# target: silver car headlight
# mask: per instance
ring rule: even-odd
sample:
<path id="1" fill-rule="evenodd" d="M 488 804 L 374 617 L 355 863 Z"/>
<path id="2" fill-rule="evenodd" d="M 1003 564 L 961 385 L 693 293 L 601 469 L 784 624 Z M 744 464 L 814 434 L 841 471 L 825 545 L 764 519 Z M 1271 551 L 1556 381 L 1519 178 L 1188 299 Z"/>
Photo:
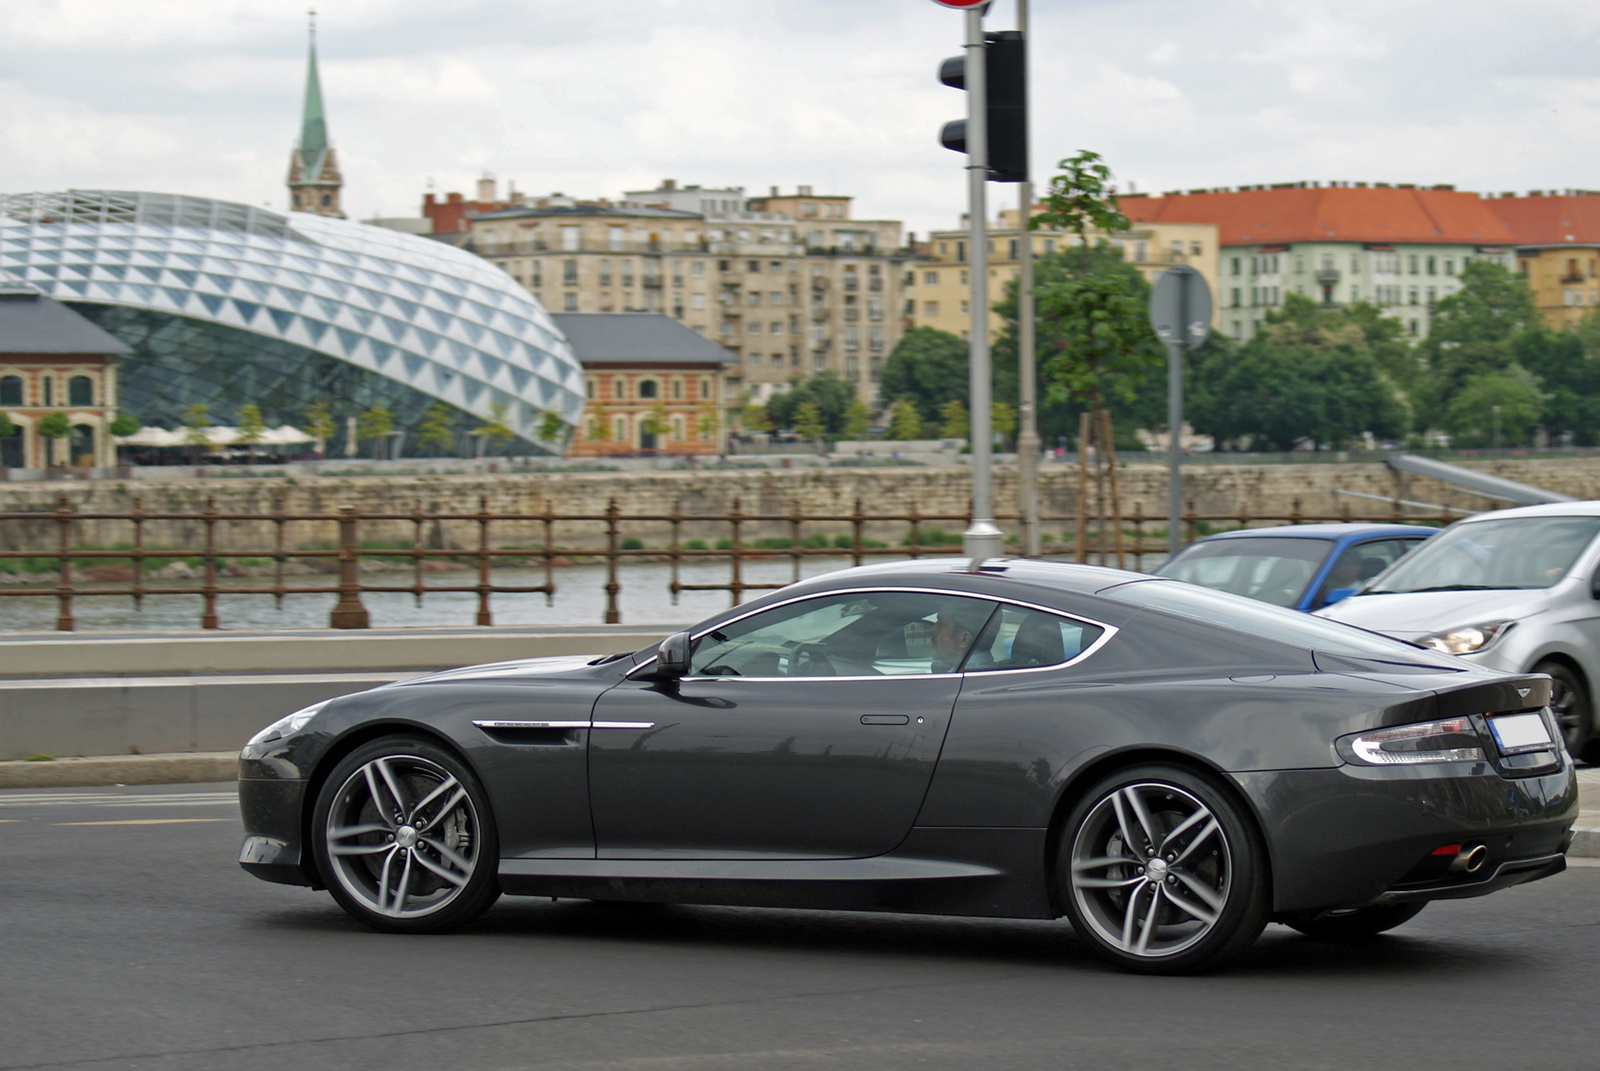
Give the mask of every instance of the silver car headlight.
<path id="1" fill-rule="evenodd" d="M 1444 654 L 1459 655 L 1472 653 L 1485 649 L 1491 645 L 1513 626 L 1513 621 L 1498 621 L 1453 629 L 1425 637 L 1419 642 L 1424 646 Z"/>
<path id="2" fill-rule="evenodd" d="M 328 700 L 323 701 L 302 709 L 276 721 L 261 730 L 250 739 L 247 746 L 268 743 L 299 731 L 325 706 Z"/>

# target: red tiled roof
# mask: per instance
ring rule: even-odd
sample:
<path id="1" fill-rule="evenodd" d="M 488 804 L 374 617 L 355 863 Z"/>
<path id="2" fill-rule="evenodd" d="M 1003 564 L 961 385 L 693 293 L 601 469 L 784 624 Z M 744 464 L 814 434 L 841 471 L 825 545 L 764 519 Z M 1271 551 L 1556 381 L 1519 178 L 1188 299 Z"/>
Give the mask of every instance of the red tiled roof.
<path id="1" fill-rule="evenodd" d="M 1216 224 L 1222 246 L 1318 241 L 1480 244 L 1513 244 L 1513 235 L 1489 206 L 1498 202 L 1482 200 L 1477 194 L 1453 190 L 1386 187 L 1289 187 L 1227 191 L 1119 198 L 1119 209 L 1135 223 L 1180 222 Z"/>
<path id="2" fill-rule="evenodd" d="M 1525 197 L 1492 198 L 1484 201 L 1512 233 L 1514 244 L 1528 246 L 1551 245 L 1600 245 L 1600 196 L 1589 194 L 1548 196 L 1531 194 Z"/>

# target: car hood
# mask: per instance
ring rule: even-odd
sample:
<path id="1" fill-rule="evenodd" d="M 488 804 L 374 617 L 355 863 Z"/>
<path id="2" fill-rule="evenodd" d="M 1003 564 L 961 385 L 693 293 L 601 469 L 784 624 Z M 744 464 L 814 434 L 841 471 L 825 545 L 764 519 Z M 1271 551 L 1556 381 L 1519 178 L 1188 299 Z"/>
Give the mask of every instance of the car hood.
<path id="1" fill-rule="evenodd" d="M 401 682 L 401 686 L 408 685 L 513 678 L 552 678 L 575 675 L 592 670 L 597 655 L 567 655 L 533 658 L 462 667 L 439 672 Z"/>
<path id="2" fill-rule="evenodd" d="M 1542 611 L 1549 601 L 1549 590 L 1509 590 L 1412 592 L 1352 596 L 1316 612 L 1321 616 L 1403 639 L 1414 640 L 1453 628 L 1474 625 L 1498 619 L 1522 619 Z"/>

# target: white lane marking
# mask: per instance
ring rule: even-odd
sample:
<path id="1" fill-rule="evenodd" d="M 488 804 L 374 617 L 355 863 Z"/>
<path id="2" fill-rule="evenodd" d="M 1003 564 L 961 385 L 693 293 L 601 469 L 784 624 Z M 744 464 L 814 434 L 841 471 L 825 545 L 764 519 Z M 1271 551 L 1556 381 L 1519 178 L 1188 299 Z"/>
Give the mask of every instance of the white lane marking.
<path id="1" fill-rule="evenodd" d="M 229 820 L 214 818 L 188 818 L 184 819 L 137 819 L 51 823 L 55 826 L 140 826 L 221 822 Z"/>
<path id="2" fill-rule="evenodd" d="M 0 795 L 0 807 L 71 806 L 145 807 L 156 806 L 204 806 L 237 805 L 238 797 L 236 793 L 143 794 L 120 796 L 82 793 L 29 794 Z"/>

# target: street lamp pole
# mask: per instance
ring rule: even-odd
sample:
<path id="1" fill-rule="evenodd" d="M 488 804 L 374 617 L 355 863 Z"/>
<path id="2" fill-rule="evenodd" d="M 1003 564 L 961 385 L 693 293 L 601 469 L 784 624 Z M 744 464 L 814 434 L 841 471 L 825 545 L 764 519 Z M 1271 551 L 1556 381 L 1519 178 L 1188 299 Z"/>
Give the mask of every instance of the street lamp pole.
<path id="1" fill-rule="evenodd" d="M 969 109 L 966 131 L 969 180 L 969 212 L 968 259 L 970 290 L 969 371 L 972 490 L 972 520 L 963 534 L 963 552 L 973 560 L 1001 555 L 1004 537 L 993 520 L 992 487 L 992 443 L 991 374 L 988 338 L 988 263 L 986 231 L 986 185 L 988 174 L 986 63 L 982 18 L 984 4 L 966 10 L 964 77 Z"/>
<path id="2" fill-rule="evenodd" d="M 1035 326 L 1032 239 L 1029 227 L 1033 195 L 1031 178 L 1026 178 L 1019 184 L 1018 319 L 1019 381 L 1018 481 L 1025 556 L 1037 556 L 1041 549 L 1038 483 L 1040 448 L 1037 420 Z M 1017 26 L 1025 49 L 1027 40 L 1027 0 L 1017 0 Z"/>

